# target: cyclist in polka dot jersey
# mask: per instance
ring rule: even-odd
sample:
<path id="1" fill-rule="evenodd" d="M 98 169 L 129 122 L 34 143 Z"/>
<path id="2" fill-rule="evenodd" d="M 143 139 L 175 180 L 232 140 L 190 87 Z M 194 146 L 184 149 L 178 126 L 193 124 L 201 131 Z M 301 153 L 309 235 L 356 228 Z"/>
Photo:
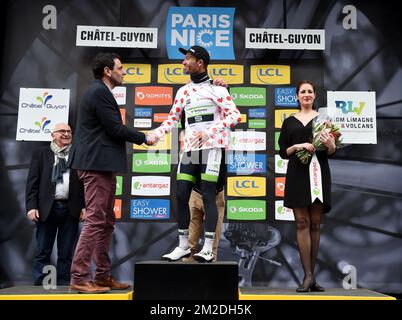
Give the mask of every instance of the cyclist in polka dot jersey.
<path id="1" fill-rule="evenodd" d="M 162 257 L 167 260 L 174 261 L 190 255 L 190 250 L 188 244 L 188 230 L 190 219 L 190 214 L 188 204 L 192 188 L 196 182 L 200 181 L 201 190 L 205 211 L 205 239 L 203 249 L 193 257 L 197 260 L 209 262 L 213 261 L 212 247 L 214 239 L 218 214 L 215 200 L 216 194 L 216 186 L 220 173 L 221 163 L 224 159 L 224 150 L 230 147 L 230 131 L 241 119 L 240 113 L 225 87 L 213 85 L 207 73 L 207 67 L 210 60 L 209 53 L 203 47 L 194 46 L 187 50 L 182 48 L 178 49 L 185 55 L 183 62 L 184 72 L 190 74 L 191 82 L 180 88 L 177 93 L 167 120 L 162 123 L 160 127 L 152 131 L 151 135 L 155 135 L 158 140 L 168 133 L 185 117 L 185 130 L 183 151 L 178 168 L 177 177 L 177 215 L 179 238 L 179 245 L 171 252 Z"/>

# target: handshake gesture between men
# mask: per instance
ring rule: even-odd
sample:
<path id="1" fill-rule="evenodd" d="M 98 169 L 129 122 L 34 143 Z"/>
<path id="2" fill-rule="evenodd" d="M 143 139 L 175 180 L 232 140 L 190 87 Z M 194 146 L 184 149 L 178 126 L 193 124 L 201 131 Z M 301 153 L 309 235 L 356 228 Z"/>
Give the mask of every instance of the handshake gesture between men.
<path id="1" fill-rule="evenodd" d="M 158 143 L 159 139 L 157 135 L 153 132 L 151 131 L 147 133 L 146 136 L 145 144 L 149 146 L 152 146 Z"/>

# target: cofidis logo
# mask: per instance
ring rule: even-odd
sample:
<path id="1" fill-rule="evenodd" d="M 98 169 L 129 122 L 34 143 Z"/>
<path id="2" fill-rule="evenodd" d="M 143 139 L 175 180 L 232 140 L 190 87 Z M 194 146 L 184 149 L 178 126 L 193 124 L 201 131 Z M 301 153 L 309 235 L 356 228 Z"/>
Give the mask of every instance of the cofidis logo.
<path id="1" fill-rule="evenodd" d="M 265 177 L 229 177 L 227 180 L 227 188 L 228 186 L 227 194 L 228 196 L 239 197 L 257 197 L 266 195 L 266 188 Z"/>
<path id="2" fill-rule="evenodd" d="M 285 182 L 286 178 L 284 177 L 276 177 L 275 180 L 275 196 L 280 197 L 284 197 L 285 186 Z"/>
<path id="3" fill-rule="evenodd" d="M 130 218 L 135 219 L 147 219 L 152 220 L 169 219 L 170 215 L 170 201 L 163 199 L 132 199 L 131 202 Z"/>
<path id="4" fill-rule="evenodd" d="M 233 45 L 233 25 L 235 8 L 201 7 L 170 7 L 168 13 L 166 25 L 166 46 L 169 59 L 183 59 L 183 54 L 178 51 L 179 47 L 189 48 L 193 45 L 198 45 L 203 47 L 209 51 L 212 60 L 235 60 Z"/>
<path id="5" fill-rule="evenodd" d="M 266 173 L 266 154 L 244 153 L 239 153 L 228 153 L 228 165 L 227 167 L 228 173 L 234 173 L 240 175 L 250 175 L 255 173 L 259 173 L 263 174 Z"/>
<path id="6" fill-rule="evenodd" d="M 183 84 L 187 83 L 190 79 L 190 76 L 184 73 L 183 65 L 179 64 L 159 64 L 158 67 L 158 83 L 169 84 Z"/>
<path id="7" fill-rule="evenodd" d="M 266 106 L 266 88 L 252 87 L 236 87 L 234 88 L 230 88 L 230 93 L 234 103 L 238 106 Z"/>
<path id="8" fill-rule="evenodd" d="M 242 84 L 244 81 L 244 69 L 243 65 L 235 65 L 231 64 L 223 65 L 212 64 L 208 66 L 208 68 L 209 74 L 212 79 L 219 77 L 223 79 L 227 84 Z"/>
<path id="9" fill-rule="evenodd" d="M 170 194 L 170 177 L 162 176 L 136 176 L 132 178 L 132 184 L 131 193 L 132 195 L 149 196 L 166 196 Z"/>
<path id="10" fill-rule="evenodd" d="M 250 82 L 253 84 L 270 84 L 274 85 L 285 84 L 290 84 L 290 66 L 282 65 L 252 65 L 250 71 Z"/>
<path id="11" fill-rule="evenodd" d="M 146 87 L 135 87 L 135 105 L 171 105 L 173 100 L 173 87 L 155 87 L 150 86 Z"/>
<path id="12" fill-rule="evenodd" d="M 122 205 L 122 200 L 120 199 L 115 199 L 113 211 L 114 211 L 115 217 L 117 219 L 121 219 Z"/>
<path id="13" fill-rule="evenodd" d="M 123 67 L 126 73 L 123 80 L 124 83 L 150 83 L 151 81 L 151 64 L 123 64 Z"/>
<path id="14" fill-rule="evenodd" d="M 227 200 L 227 219 L 232 220 L 266 220 L 266 200 Z"/>

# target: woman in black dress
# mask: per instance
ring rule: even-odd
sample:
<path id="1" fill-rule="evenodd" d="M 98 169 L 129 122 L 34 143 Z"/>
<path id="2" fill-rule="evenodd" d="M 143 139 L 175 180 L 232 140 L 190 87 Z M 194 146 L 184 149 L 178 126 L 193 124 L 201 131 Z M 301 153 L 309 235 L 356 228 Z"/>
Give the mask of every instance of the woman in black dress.
<path id="1" fill-rule="evenodd" d="M 314 86 L 311 82 L 304 80 L 298 84 L 296 93 L 300 108 L 299 112 L 285 119 L 282 126 L 279 139 L 280 151 L 280 156 L 284 159 L 289 159 L 286 177 L 285 189 L 284 206 L 293 209 L 297 228 L 297 238 L 298 248 L 304 272 L 304 277 L 302 285 L 297 288 L 296 292 L 321 291 L 325 290 L 316 283 L 314 276 L 314 268 L 319 246 L 320 234 L 320 224 L 322 214 L 328 212 L 331 207 L 331 180 L 330 171 L 327 158 L 335 153 L 336 149 L 334 138 L 328 133 L 322 133 L 320 137 L 321 140 L 326 146 L 328 150 L 315 152 L 315 147 L 311 144 L 312 136 L 313 120 L 318 116 L 318 112 L 314 110 L 313 104 L 316 96 L 316 91 Z M 308 164 L 303 164 L 298 158 L 295 152 L 301 149 L 305 149 L 312 155 L 315 153 L 321 169 L 322 189 L 322 201 L 317 198 L 312 202 L 312 193 L 310 190 L 310 173 L 309 165 L 312 160 L 311 157 Z"/>

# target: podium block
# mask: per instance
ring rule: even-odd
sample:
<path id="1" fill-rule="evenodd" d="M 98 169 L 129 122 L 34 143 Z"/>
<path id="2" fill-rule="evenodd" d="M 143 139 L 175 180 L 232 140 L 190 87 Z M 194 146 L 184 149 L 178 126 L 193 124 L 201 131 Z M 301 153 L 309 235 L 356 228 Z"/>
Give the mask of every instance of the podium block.
<path id="1" fill-rule="evenodd" d="M 238 264 L 235 262 L 217 262 L 209 263 L 187 262 L 146 261 L 136 263 L 134 273 L 134 300 L 238 300 Z"/>

